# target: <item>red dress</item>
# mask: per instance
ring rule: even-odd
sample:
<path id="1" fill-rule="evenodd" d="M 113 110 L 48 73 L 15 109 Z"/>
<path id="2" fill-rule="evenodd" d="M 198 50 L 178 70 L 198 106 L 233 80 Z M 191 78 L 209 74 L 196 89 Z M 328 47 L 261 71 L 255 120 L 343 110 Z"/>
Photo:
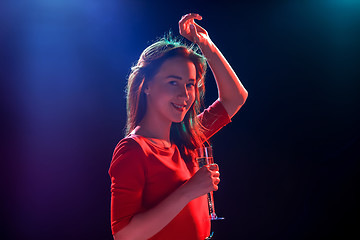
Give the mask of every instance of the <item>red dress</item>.
<path id="1" fill-rule="evenodd" d="M 109 171 L 111 179 L 111 225 L 113 235 L 127 225 L 135 214 L 144 211 L 153 207 L 170 194 L 190 178 L 199 169 L 194 162 L 187 163 L 182 159 L 179 151 L 175 143 L 169 148 L 164 148 L 155 144 L 147 138 L 137 135 L 129 135 L 118 143 L 115 149 Z M 153 240 L 165 240 L 169 239 L 176 240 L 203 240 L 210 235 L 210 222 L 206 194 L 189 202 L 175 218 L 159 232 L 150 239 Z M 198 116 L 202 124 L 209 130 L 204 134 L 208 137 L 210 137 L 231 121 L 224 107 L 219 101 L 215 101 L 211 106 Z"/>

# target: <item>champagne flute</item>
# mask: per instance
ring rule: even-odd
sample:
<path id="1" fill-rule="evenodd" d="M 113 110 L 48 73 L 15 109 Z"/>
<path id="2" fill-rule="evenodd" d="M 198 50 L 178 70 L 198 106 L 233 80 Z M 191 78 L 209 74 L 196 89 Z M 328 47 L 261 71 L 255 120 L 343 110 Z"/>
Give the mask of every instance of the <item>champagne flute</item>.
<path id="1" fill-rule="evenodd" d="M 200 168 L 205 165 L 213 164 L 214 163 L 213 158 L 213 153 L 212 148 L 210 145 L 209 147 L 205 147 L 199 148 L 196 149 L 196 160 Z M 208 193 L 207 194 L 210 220 L 220 220 L 225 219 L 222 217 L 218 217 L 215 212 L 214 201 L 213 195 L 213 191 L 212 191 Z"/>

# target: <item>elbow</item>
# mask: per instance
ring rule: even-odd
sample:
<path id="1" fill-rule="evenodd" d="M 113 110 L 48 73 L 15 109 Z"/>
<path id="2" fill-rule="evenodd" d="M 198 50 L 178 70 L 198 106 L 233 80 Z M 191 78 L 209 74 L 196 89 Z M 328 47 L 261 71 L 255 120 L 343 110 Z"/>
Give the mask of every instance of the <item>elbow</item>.
<path id="1" fill-rule="evenodd" d="M 114 235 L 113 236 L 114 240 L 131 240 L 136 239 L 125 235 L 121 233 L 121 231 L 119 232 Z"/>
<path id="2" fill-rule="evenodd" d="M 237 103 L 240 108 L 246 101 L 248 97 L 248 93 L 244 88 L 244 91 L 240 94 L 239 95 L 238 100 L 237 98 Z"/>
<path id="3" fill-rule="evenodd" d="M 132 228 L 134 227 L 129 227 L 129 224 L 122 229 L 117 232 L 113 235 L 114 240 L 144 240 L 148 238 L 144 236 L 146 235 L 145 234 L 137 229 Z"/>
<path id="4" fill-rule="evenodd" d="M 248 92 L 245 90 L 244 98 L 243 103 L 244 104 L 248 97 Z"/>
<path id="5" fill-rule="evenodd" d="M 222 103 L 226 110 L 230 118 L 232 118 L 240 109 L 244 104 L 248 96 L 248 94 L 246 90 L 243 91 L 235 95 L 230 98 L 227 98 L 219 97 L 220 102 Z"/>
<path id="6" fill-rule="evenodd" d="M 126 233 L 126 231 L 125 233 L 126 229 L 123 229 L 117 232 L 113 235 L 114 240 L 130 240 L 135 239 L 134 236 L 133 238 L 131 233 Z"/>
<path id="7" fill-rule="evenodd" d="M 116 240 L 125 240 L 124 236 L 122 236 L 121 231 L 119 231 L 113 235 L 113 239 Z"/>

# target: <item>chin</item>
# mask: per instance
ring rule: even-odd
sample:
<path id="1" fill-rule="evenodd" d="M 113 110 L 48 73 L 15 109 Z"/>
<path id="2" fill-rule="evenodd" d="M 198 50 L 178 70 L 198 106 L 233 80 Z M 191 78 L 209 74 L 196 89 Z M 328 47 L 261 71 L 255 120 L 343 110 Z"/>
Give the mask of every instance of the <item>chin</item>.
<path id="1" fill-rule="evenodd" d="M 183 116 L 179 118 L 174 118 L 172 122 L 177 123 L 179 123 L 183 121 L 185 117 L 186 116 Z"/>
<path id="2" fill-rule="evenodd" d="M 172 121 L 174 123 L 181 123 L 182 122 L 184 118 L 181 119 L 179 120 L 180 119 Z"/>

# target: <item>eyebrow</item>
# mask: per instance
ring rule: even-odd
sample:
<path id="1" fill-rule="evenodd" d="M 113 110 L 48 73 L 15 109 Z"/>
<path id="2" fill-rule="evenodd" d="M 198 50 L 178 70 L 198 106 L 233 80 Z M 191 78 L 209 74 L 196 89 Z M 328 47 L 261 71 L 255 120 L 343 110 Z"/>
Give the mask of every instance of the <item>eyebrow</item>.
<path id="1" fill-rule="evenodd" d="M 174 75 L 170 75 L 165 78 L 172 78 L 180 80 L 182 80 L 182 78 L 178 76 Z"/>
<path id="2" fill-rule="evenodd" d="M 174 75 L 170 75 L 165 78 L 169 79 L 167 78 L 172 78 L 180 80 L 182 80 L 182 78 L 178 76 Z M 189 81 L 197 82 L 195 80 L 195 79 L 189 79 Z"/>

